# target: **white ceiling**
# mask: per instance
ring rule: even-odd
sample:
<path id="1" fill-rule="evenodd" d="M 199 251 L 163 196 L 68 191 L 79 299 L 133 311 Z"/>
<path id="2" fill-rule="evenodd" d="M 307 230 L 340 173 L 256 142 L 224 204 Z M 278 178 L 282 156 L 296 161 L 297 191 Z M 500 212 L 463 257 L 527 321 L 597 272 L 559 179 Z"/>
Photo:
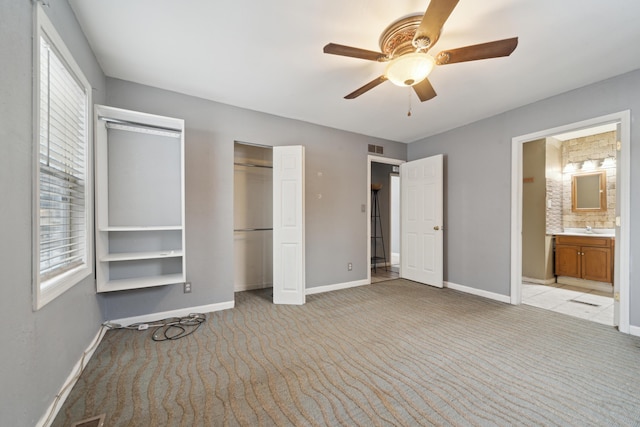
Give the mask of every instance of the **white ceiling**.
<path id="1" fill-rule="evenodd" d="M 410 89 L 397 87 L 388 81 L 351 101 L 342 97 L 382 74 L 385 64 L 322 53 L 323 46 L 330 42 L 379 51 L 378 40 L 383 30 L 393 21 L 401 17 L 426 10 L 427 0 L 69 0 L 106 75 L 204 98 L 223 103 L 354 132 L 402 142 L 411 142 L 560 93 L 640 68 L 640 0 L 461 0 L 445 24 L 440 39 L 431 52 L 517 36 L 520 44 L 510 57 L 436 67 L 429 78 L 439 96 L 422 104 Z M 410 100 L 412 115 L 407 117 Z"/>

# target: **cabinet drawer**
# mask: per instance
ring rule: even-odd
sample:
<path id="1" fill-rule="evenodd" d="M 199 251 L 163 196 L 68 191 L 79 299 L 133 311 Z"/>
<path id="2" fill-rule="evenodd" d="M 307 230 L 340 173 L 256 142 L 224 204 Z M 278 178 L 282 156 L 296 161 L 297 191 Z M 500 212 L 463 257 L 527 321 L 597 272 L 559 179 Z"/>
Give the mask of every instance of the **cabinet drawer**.
<path id="1" fill-rule="evenodd" d="M 556 235 L 555 237 L 556 245 L 577 245 L 581 246 L 604 247 L 613 247 L 614 238 L 609 237 L 581 236 L 574 236 Z"/>

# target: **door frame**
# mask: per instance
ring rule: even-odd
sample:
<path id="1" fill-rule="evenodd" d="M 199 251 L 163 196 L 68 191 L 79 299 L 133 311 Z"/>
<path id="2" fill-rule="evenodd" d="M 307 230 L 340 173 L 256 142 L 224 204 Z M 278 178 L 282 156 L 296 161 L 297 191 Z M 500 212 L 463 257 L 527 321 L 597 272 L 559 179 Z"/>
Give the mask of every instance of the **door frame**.
<path id="1" fill-rule="evenodd" d="M 370 215 L 371 209 L 371 163 L 380 163 L 398 166 L 406 162 L 405 160 L 383 157 L 379 156 L 367 155 L 367 172 L 366 189 L 365 193 L 366 197 L 366 208 L 365 212 L 366 216 L 367 231 L 366 242 L 366 249 L 367 283 L 371 285 L 371 219 Z M 402 252 L 399 256 L 402 257 Z"/>
<path id="2" fill-rule="evenodd" d="M 392 172 L 389 174 L 390 190 L 390 202 L 389 211 L 390 227 L 389 231 L 390 261 L 390 268 L 393 268 L 393 245 L 394 235 L 399 241 L 400 237 L 400 222 L 401 224 L 400 209 L 401 202 L 400 199 L 400 172 Z M 398 213 L 394 216 L 393 212 L 394 210 L 394 196 L 397 191 L 397 199 L 398 197 L 397 207 Z M 400 256 L 401 252 L 401 248 L 399 246 L 398 253 L 399 261 L 397 265 L 399 271 L 401 259 Z M 393 181 L 395 177 L 397 180 L 398 188 L 394 192 Z M 394 233 L 394 224 L 397 220 L 397 233 Z"/>
<path id="3" fill-rule="evenodd" d="M 530 141 L 572 131 L 613 123 L 619 123 L 621 131 L 617 138 L 622 144 L 616 156 L 616 167 L 620 169 L 620 180 L 616 185 L 618 211 L 620 220 L 620 224 L 616 228 L 615 256 L 614 262 L 620 273 L 614 278 L 615 284 L 614 289 L 619 289 L 619 302 L 618 319 L 613 319 L 622 333 L 629 333 L 629 263 L 620 261 L 630 259 L 629 225 L 630 213 L 630 109 L 619 112 L 518 136 L 512 138 L 511 191 L 511 276 L 510 303 L 516 305 L 521 304 L 522 294 L 522 226 L 523 144 Z"/>

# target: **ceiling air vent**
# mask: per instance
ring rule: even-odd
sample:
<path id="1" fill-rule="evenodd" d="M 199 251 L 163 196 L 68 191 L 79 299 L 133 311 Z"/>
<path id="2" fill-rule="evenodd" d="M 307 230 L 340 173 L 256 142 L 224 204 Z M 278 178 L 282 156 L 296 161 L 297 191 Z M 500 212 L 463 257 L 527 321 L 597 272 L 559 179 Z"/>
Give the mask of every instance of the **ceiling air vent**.
<path id="1" fill-rule="evenodd" d="M 378 146 L 371 144 L 369 144 L 368 147 L 368 152 L 373 153 L 379 154 L 383 154 L 383 148 L 382 146 Z"/>

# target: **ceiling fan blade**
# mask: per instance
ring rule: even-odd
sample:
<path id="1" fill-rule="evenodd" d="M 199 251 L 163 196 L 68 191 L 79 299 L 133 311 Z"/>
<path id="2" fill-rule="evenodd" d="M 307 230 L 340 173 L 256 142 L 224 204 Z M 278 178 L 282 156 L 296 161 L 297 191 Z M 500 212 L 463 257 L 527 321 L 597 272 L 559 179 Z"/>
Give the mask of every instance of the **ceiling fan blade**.
<path id="1" fill-rule="evenodd" d="M 362 59 L 382 62 L 388 60 L 387 56 L 382 53 L 348 46 L 330 43 L 323 48 L 324 53 L 344 56 Z"/>
<path id="2" fill-rule="evenodd" d="M 439 38 L 443 26 L 457 4 L 459 0 L 431 0 L 420 24 L 413 38 L 413 43 L 414 47 L 424 49 L 425 51 L 435 45 Z"/>
<path id="3" fill-rule="evenodd" d="M 388 78 L 383 75 L 379 77 L 361 87 L 353 92 L 349 94 L 344 97 L 346 99 L 353 99 L 372 89 L 373 88 L 386 81 Z"/>
<path id="4" fill-rule="evenodd" d="M 485 59 L 508 56 L 514 51 L 518 43 L 518 37 L 506 39 L 480 44 L 454 49 L 443 51 L 438 54 L 436 58 L 436 64 L 441 65 Z"/>
<path id="5" fill-rule="evenodd" d="M 425 78 L 423 81 L 413 86 L 414 90 L 421 102 L 429 100 L 433 98 L 437 95 L 428 78 Z"/>

